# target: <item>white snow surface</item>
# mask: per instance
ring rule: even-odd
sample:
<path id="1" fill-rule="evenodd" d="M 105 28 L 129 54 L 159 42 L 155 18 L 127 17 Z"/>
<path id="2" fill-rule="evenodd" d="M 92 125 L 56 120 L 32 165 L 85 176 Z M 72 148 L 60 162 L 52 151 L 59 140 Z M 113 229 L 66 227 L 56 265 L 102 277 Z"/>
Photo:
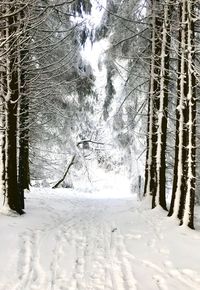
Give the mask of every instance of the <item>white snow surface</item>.
<path id="1" fill-rule="evenodd" d="M 166 213 L 159 208 L 154 210 L 148 209 L 147 202 L 137 201 L 136 195 L 129 193 L 127 188 L 123 193 L 123 185 L 116 182 L 115 186 L 111 189 L 93 191 L 69 189 L 32 188 L 30 192 L 26 194 L 26 215 L 17 217 L 6 212 L 0 214 L 0 226 L 1 230 L 0 247 L 0 290 L 6 290 L 107 290 L 154 290 L 158 289 L 165 290 L 179 290 L 200 289 L 200 253 L 199 249 L 200 241 L 200 233 L 198 229 L 195 231 L 179 226 L 177 221 L 166 217 Z"/>

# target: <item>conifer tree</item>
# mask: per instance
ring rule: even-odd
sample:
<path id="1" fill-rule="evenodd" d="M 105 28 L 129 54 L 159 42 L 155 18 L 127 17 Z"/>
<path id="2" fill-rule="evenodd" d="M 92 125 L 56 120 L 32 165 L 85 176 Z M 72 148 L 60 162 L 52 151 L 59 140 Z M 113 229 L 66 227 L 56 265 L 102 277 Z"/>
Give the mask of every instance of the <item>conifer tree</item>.
<path id="1" fill-rule="evenodd" d="M 178 67 L 177 90 L 177 114 L 176 112 L 177 119 L 176 130 L 177 128 L 175 154 L 174 175 L 172 197 L 169 214 L 169 216 L 174 216 L 180 218 L 180 224 L 194 228 L 194 204 L 195 194 L 196 174 L 195 170 L 196 164 L 196 99 L 195 92 L 196 88 L 195 71 L 195 36 L 194 32 L 195 16 L 195 0 L 184 0 L 179 3 L 179 9 L 180 29 L 179 36 Z"/>
<path id="2" fill-rule="evenodd" d="M 152 14 L 151 30 L 152 36 L 151 40 L 152 44 L 151 49 L 150 77 L 149 90 L 148 113 L 147 147 L 146 162 L 144 195 L 152 196 L 152 208 L 159 205 L 166 209 L 165 188 L 166 184 L 166 174 L 165 170 L 166 164 L 166 144 L 167 124 L 168 90 L 168 85 L 170 41 L 170 22 L 171 8 L 170 1 L 166 1 L 164 4 L 159 1 L 153 0 L 151 8 Z"/>

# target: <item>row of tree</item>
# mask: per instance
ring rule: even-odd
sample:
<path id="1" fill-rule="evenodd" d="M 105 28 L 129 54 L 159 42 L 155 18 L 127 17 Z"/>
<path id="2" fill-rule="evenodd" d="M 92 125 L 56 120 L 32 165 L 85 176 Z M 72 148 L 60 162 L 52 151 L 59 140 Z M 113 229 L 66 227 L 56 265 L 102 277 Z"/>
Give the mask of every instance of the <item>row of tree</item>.
<path id="1" fill-rule="evenodd" d="M 194 228 L 194 212 L 195 196 L 196 170 L 196 92 L 198 73 L 195 57 L 197 47 L 195 43 L 197 36 L 195 32 L 195 24 L 198 22 L 196 1 L 191 0 L 171 1 L 170 0 L 162 1 L 152 0 L 151 27 L 152 31 L 151 46 L 150 81 L 149 88 L 147 149 L 145 179 L 145 195 L 152 195 L 152 208 L 159 205 L 166 210 L 166 168 L 167 128 L 169 104 L 169 83 L 170 78 L 176 78 L 176 121 L 174 166 L 172 196 L 169 215 L 174 216 L 179 218 L 181 224 Z"/>
<path id="2" fill-rule="evenodd" d="M 27 35 L 29 27 L 29 23 L 28 19 L 31 14 L 29 5 L 20 1 L 10 2 L 5 1 L 0 8 L 0 21 L 1 25 L 0 30 L 1 43 L 0 50 L 1 53 L 0 58 L 1 61 L 0 66 L 1 103 L 0 105 L 1 113 L 0 117 L 1 121 L 1 150 L 2 154 L 1 158 L 2 172 L 2 189 L 4 200 L 9 206 L 13 210 L 21 214 L 23 213 L 24 203 L 24 198 L 23 193 L 24 189 L 29 187 L 28 146 L 28 110 L 29 102 L 27 96 L 27 77 L 25 69 L 29 61 L 27 53 L 30 40 Z"/>
<path id="3" fill-rule="evenodd" d="M 20 214 L 24 214 L 24 190 L 29 188 L 30 182 L 30 168 L 33 175 L 38 170 L 40 175 L 44 166 L 35 167 L 35 158 L 36 148 L 43 149 L 47 152 L 49 147 L 53 148 L 53 144 L 49 140 L 49 136 L 66 144 L 66 139 L 60 137 L 67 135 L 66 127 L 75 127 L 75 119 L 74 112 L 79 110 L 78 106 L 70 96 L 76 94 L 82 98 L 90 92 L 93 82 L 93 78 L 81 59 L 80 50 L 85 40 L 83 36 L 84 26 L 84 19 L 78 22 L 73 20 L 76 15 L 82 15 L 84 9 L 89 13 L 91 6 L 90 1 L 52 1 L 40 0 L 26 1 L 22 0 L 8 1 L 2 0 L 0 7 L 0 106 L 0 165 L 1 176 L 0 181 L 3 203 L 13 210 Z M 57 124 L 60 130 L 60 136 L 54 136 Z M 46 138 L 46 146 L 41 142 L 41 138 Z"/>
<path id="4" fill-rule="evenodd" d="M 145 196 L 150 197 L 152 208 L 160 206 L 167 211 L 166 195 L 170 193 L 171 199 L 169 211 L 169 216 L 178 217 L 181 224 L 194 228 L 194 214 L 195 196 L 199 197 L 196 188 L 196 168 L 198 164 L 196 145 L 198 135 L 197 120 L 197 97 L 199 74 L 199 2 L 194 0 L 176 0 L 126 1 L 122 3 L 117 1 L 108 1 L 105 20 L 99 34 L 110 38 L 111 45 L 108 55 L 110 63 L 108 67 L 112 67 L 112 77 L 109 82 L 113 82 L 122 71 L 121 66 L 125 72 L 124 91 L 126 95 L 121 101 L 120 110 L 116 113 L 115 121 L 121 119 L 125 124 L 128 139 L 127 146 L 135 146 L 143 137 L 144 131 L 141 125 L 145 121 L 144 110 L 147 109 L 147 130 L 144 191 Z M 115 86 L 108 97 L 107 105 L 113 102 L 113 96 L 117 90 Z M 131 159 L 137 153 L 133 152 Z M 126 139 L 125 133 L 122 141 Z M 137 136 L 137 130 L 141 132 Z M 129 119 L 130 113 L 132 117 Z M 131 119 L 131 127 L 129 124 Z"/>

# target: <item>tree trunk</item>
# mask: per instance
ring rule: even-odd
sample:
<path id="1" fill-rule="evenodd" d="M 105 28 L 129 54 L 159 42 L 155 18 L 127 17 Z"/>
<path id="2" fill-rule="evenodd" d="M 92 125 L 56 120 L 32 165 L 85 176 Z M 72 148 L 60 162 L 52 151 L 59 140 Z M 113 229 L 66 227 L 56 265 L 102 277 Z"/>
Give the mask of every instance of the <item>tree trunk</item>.
<path id="1" fill-rule="evenodd" d="M 18 81 L 20 96 L 18 114 L 18 123 L 19 137 L 18 135 L 19 142 L 18 147 L 19 145 L 18 162 L 18 184 L 22 207 L 24 209 L 25 206 L 24 201 L 24 189 L 29 189 L 30 181 L 29 158 L 29 101 L 27 83 L 27 78 L 23 67 L 24 63 L 28 61 L 29 57 L 28 56 L 29 49 L 28 48 L 29 43 L 25 43 L 19 50 L 18 57 L 18 63 L 19 63 L 18 67 L 19 77 Z M 22 11 L 19 16 L 22 23 L 20 29 L 23 29 L 23 24 L 25 15 L 25 11 Z M 24 34 L 23 37 L 27 39 L 27 34 Z"/>
<path id="2" fill-rule="evenodd" d="M 150 196 L 151 195 L 155 195 L 155 180 L 156 182 L 155 175 L 156 171 L 155 160 L 157 142 L 156 129 L 155 125 L 157 118 L 156 114 L 159 104 L 158 94 L 159 90 L 159 66 L 160 60 L 158 56 L 161 49 L 160 34 L 161 23 L 161 19 L 158 15 L 159 7 L 159 0 L 152 0 L 152 27 L 151 25 L 152 33 L 151 61 L 150 66 L 150 81 L 149 90 L 148 113 L 148 117 L 147 140 L 147 146 L 146 161 L 145 182 L 144 195 Z"/>
<path id="3" fill-rule="evenodd" d="M 183 24 L 186 20 L 185 5 L 185 0 L 179 4 L 179 8 L 180 12 L 179 13 L 180 22 L 179 45 L 179 50 L 178 54 L 179 62 L 178 68 L 177 87 L 177 103 L 178 103 L 176 116 L 178 117 L 176 127 L 177 125 L 176 143 L 175 153 L 174 176 L 173 187 L 172 198 L 169 215 L 173 215 L 180 218 L 182 214 L 181 212 L 184 206 L 180 206 L 183 202 L 185 187 L 185 177 L 183 176 L 184 172 L 185 153 L 184 151 L 185 146 L 184 117 L 185 93 L 184 89 L 185 87 L 184 85 L 186 81 L 185 66 L 186 36 L 186 32 Z"/>
<path id="4" fill-rule="evenodd" d="M 162 32 L 160 36 L 162 41 L 160 57 L 160 93 L 158 97 L 159 99 L 159 108 L 157 112 L 157 129 L 156 133 L 157 137 L 156 156 L 156 193 L 153 197 L 153 205 L 155 206 L 159 205 L 166 210 L 166 198 L 165 194 L 166 180 L 166 151 L 167 129 L 168 105 L 168 93 L 169 71 L 169 64 L 170 42 L 171 39 L 170 34 L 170 27 L 171 7 L 168 0 L 164 5 L 164 17 L 162 27 Z"/>
<path id="5" fill-rule="evenodd" d="M 195 182 L 195 167 L 196 145 L 196 110 L 195 87 L 194 62 L 194 15 L 194 1 L 188 0 L 183 0 L 180 4 L 180 13 L 181 27 L 179 37 L 180 44 L 179 47 L 178 86 L 177 84 L 178 92 L 177 125 L 178 133 L 176 136 L 176 145 L 173 188 L 172 197 L 170 208 L 169 216 L 174 216 L 180 218 L 180 224 L 186 225 L 193 229 L 194 227 L 193 220 L 194 212 Z"/>
<path id="6" fill-rule="evenodd" d="M 4 166 L 5 176 L 5 192 L 7 203 L 9 208 L 15 211 L 20 214 L 24 213 L 23 212 L 19 192 L 17 176 L 18 171 L 17 162 L 17 117 L 18 105 L 19 93 L 18 78 L 17 59 L 18 55 L 17 38 L 17 16 L 13 13 L 15 10 L 15 8 L 12 3 L 9 6 L 7 3 L 7 8 L 6 13 L 14 14 L 13 16 L 8 16 L 6 19 L 6 29 L 5 27 L 6 35 L 6 43 L 5 47 L 7 51 L 6 58 L 6 81 L 5 88 L 6 86 L 5 107 L 5 148 L 4 146 L 5 154 Z"/>
<path id="7" fill-rule="evenodd" d="M 29 130 L 28 126 L 29 110 L 29 103 L 28 98 L 26 94 L 26 90 L 22 89 L 21 94 L 21 96 L 19 104 L 19 152 L 18 171 L 19 169 L 18 176 L 18 181 L 21 200 L 21 202 L 24 209 L 24 189 L 29 189 L 30 181 L 29 160 Z M 21 75 L 21 88 L 25 88 L 25 84 L 24 73 L 22 70 Z"/>
<path id="8" fill-rule="evenodd" d="M 194 227 L 194 212 L 195 192 L 196 174 L 195 170 L 196 164 L 196 101 L 195 86 L 194 63 L 195 56 L 194 54 L 195 50 L 194 41 L 194 1 L 188 0 L 187 3 L 187 57 L 188 65 L 187 63 L 188 85 L 188 89 L 186 98 L 187 102 L 187 117 L 186 121 L 187 131 L 188 136 L 187 137 L 187 144 L 186 142 L 187 154 L 186 164 L 187 170 L 187 178 L 186 183 L 187 181 L 186 189 L 184 207 L 183 213 L 181 219 L 181 224 L 186 225 L 193 229 Z"/>
<path id="9" fill-rule="evenodd" d="M 165 162 L 166 139 L 167 121 L 168 92 L 167 90 L 168 82 L 169 50 L 170 37 L 168 33 L 169 27 L 169 8 L 167 4 L 164 10 L 163 5 L 157 0 L 152 0 L 152 54 L 150 68 L 150 80 L 148 114 L 148 127 L 147 148 L 146 159 L 145 182 L 145 186 L 144 195 L 152 195 L 152 208 L 160 204 L 166 210 L 165 193 L 165 169 L 161 166 L 161 162 Z M 164 191 L 161 193 L 160 188 Z M 162 19 L 164 15 L 166 19 Z"/>
<path id="10" fill-rule="evenodd" d="M 8 64 L 8 84 L 7 82 L 9 97 L 7 105 L 7 143 L 8 141 L 7 148 L 7 169 L 8 179 L 7 188 L 8 204 L 10 208 L 21 214 L 23 212 L 20 200 L 18 184 L 17 179 L 17 174 L 18 170 L 17 165 L 17 111 L 19 94 L 18 79 L 18 73 L 16 64 L 17 62 L 17 56 L 16 37 L 15 35 L 17 31 L 17 21 L 16 16 L 8 17 L 9 32 L 9 36 L 13 35 L 9 43 L 10 52 Z M 14 8 L 10 10 L 14 12 Z"/>

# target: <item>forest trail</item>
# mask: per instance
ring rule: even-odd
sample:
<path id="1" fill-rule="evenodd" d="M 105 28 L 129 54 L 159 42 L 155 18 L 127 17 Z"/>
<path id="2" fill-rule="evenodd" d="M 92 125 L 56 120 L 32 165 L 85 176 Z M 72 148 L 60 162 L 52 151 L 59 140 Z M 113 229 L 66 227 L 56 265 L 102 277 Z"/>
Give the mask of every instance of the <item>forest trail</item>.
<path id="1" fill-rule="evenodd" d="M 191 252 L 187 254 L 187 247 L 199 244 L 200 240 L 199 232 L 178 231 L 176 226 L 170 233 L 169 229 L 174 227 L 165 217 L 165 213 L 160 211 L 152 213 L 141 207 L 133 197 L 116 199 L 108 199 L 92 198 L 88 196 L 82 197 L 73 192 L 55 191 L 44 192 L 40 191 L 27 194 L 27 214 L 19 218 L 1 215 L 0 222 L 2 226 L 1 236 L 0 285 L 0 290 L 117 290 L 152 290 L 156 289 L 167 290 L 187 290 L 191 289 L 196 290 L 200 289 L 200 272 L 198 266 L 200 254 Z M 173 243 L 170 239 L 174 239 Z"/>

